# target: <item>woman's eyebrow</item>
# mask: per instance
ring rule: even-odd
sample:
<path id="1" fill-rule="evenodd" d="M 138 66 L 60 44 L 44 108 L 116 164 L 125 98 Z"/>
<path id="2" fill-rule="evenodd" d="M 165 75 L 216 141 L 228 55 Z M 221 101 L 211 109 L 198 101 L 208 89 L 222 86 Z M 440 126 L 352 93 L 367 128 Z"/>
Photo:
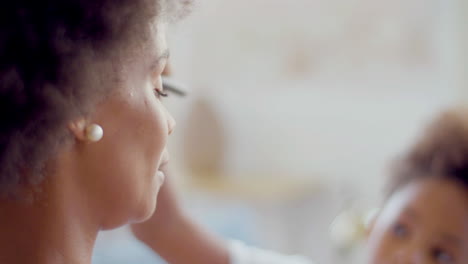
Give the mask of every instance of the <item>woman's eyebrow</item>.
<path id="1" fill-rule="evenodd" d="M 162 54 L 155 59 L 151 65 L 152 70 L 153 69 L 157 67 L 160 63 L 162 60 L 166 60 L 170 57 L 170 53 L 169 49 L 166 49 Z"/>
<path id="2" fill-rule="evenodd" d="M 168 59 L 170 57 L 170 53 L 169 49 L 166 49 L 157 59 L 157 61 L 159 61 L 163 59 Z"/>

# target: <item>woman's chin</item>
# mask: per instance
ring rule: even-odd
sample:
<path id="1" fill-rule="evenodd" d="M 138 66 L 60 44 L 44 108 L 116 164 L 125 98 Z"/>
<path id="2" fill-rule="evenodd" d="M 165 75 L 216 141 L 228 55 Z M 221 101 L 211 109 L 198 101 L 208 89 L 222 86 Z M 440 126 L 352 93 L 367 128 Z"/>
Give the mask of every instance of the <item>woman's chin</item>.
<path id="1" fill-rule="evenodd" d="M 133 216 L 131 223 L 140 223 L 145 221 L 152 217 L 156 209 L 157 201 L 157 193 L 151 197 L 144 206 L 141 206 L 141 208 L 134 218 Z"/>
<path id="2" fill-rule="evenodd" d="M 138 218 L 136 222 L 142 222 L 146 221 L 150 219 L 154 213 L 156 209 L 156 204 L 154 204 L 154 206 L 147 210 L 145 214 L 142 214 L 142 216 Z"/>
<path id="3" fill-rule="evenodd" d="M 140 223 L 145 221 L 152 217 L 156 209 L 157 198 L 160 188 L 159 180 L 151 183 L 152 187 L 144 191 L 134 192 L 134 194 L 138 193 L 142 194 L 137 199 L 137 195 L 128 195 L 129 197 L 133 197 L 136 199 L 127 199 L 127 203 L 118 209 L 116 207 L 113 215 L 112 210 L 109 214 L 105 214 L 108 216 L 102 229 L 107 230 L 117 228 L 124 225 L 129 224 Z"/>

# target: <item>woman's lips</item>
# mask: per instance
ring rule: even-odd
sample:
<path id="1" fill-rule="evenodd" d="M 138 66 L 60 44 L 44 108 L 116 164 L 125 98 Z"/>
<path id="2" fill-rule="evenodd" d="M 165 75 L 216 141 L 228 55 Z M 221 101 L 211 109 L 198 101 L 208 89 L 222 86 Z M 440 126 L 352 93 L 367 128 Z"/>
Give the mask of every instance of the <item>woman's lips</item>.
<path id="1" fill-rule="evenodd" d="M 160 181 L 163 182 L 164 182 L 166 175 L 165 177 L 164 169 L 167 165 L 169 162 L 169 155 L 165 152 L 163 157 L 162 157 L 160 165 L 156 174 Z"/>

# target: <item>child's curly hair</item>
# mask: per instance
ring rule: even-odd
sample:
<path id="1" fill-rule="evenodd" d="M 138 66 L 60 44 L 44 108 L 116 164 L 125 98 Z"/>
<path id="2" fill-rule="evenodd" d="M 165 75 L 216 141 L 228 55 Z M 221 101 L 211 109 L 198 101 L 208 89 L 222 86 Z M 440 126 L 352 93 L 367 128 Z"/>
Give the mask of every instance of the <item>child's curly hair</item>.
<path id="1" fill-rule="evenodd" d="M 425 131 L 423 136 L 395 165 L 389 187 L 390 194 L 402 186 L 416 179 L 434 178 L 438 178 L 456 181 L 468 190 L 468 113 L 467 109 L 458 108 L 445 112 L 436 118 L 428 127 Z"/>

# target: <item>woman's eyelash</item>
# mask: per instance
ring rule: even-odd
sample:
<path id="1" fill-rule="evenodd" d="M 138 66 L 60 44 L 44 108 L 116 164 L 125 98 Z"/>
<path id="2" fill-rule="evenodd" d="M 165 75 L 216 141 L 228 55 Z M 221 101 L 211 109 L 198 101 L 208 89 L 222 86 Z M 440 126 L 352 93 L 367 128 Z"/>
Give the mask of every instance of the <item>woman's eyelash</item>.
<path id="1" fill-rule="evenodd" d="M 168 97 L 168 94 L 163 92 L 164 91 L 162 91 L 158 89 L 154 89 L 154 91 L 155 95 L 159 98 L 160 97 Z"/>

